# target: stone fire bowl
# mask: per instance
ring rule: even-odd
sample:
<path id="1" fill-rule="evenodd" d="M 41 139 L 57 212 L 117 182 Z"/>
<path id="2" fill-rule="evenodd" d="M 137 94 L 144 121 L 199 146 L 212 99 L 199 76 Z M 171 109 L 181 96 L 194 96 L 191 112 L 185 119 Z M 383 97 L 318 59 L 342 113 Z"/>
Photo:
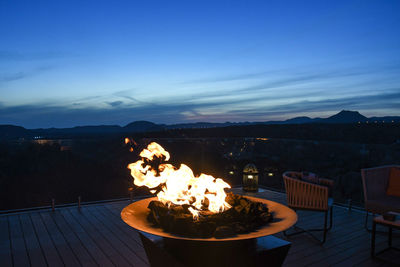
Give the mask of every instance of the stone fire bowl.
<path id="1" fill-rule="evenodd" d="M 148 198 L 137 201 L 127 206 L 122 210 L 121 215 L 122 220 L 129 225 L 137 230 L 162 237 L 175 239 L 196 241 L 229 241 L 253 239 L 281 232 L 289 228 L 295 224 L 297 220 L 297 216 L 294 211 L 286 206 L 276 202 L 264 199 L 247 196 L 243 196 L 253 201 L 261 202 L 267 205 L 269 211 L 273 213 L 273 221 L 254 231 L 244 234 L 239 234 L 233 237 L 217 239 L 218 238 L 192 238 L 169 233 L 164 231 L 162 228 L 155 227 L 146 219 L 149 212 L 148 205 L 152 200 L 157 200 L 157 197 Z"/>

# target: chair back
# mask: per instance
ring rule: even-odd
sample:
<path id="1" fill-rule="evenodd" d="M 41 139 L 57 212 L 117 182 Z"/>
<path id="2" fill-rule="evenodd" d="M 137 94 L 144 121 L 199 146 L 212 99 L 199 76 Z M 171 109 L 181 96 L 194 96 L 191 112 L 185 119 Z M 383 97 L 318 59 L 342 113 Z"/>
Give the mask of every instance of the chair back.
<path id="1" fill-rule="evenodd" d="M 300 209 L 313 210 L 324 211 L 328 210 L 328 187 L 315 184 L 308 182 L 302 181 L 293 177 L 301 173 L 295 172 L 284 172 L 283 177 L 286 191 L 287 205 L 294 209 Z"/>
<path id="2" fill-rule="evenodd" d="M 375 200 L 385 196 L 387 188 L 390 175 L 390 170 L 395 167 L 400 168 L 400 165 L 389 165 L 387 166 L 383 166 L 371 168 L 361 169 L 361 174 L 362 178 L 364 195 L 364 200 L 366 204 L 370 200 Z"/>

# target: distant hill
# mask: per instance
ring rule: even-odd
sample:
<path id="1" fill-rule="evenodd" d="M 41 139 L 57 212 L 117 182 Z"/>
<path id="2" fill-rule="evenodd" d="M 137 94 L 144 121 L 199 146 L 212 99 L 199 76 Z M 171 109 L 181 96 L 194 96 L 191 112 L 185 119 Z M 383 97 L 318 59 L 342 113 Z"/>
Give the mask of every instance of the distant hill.
<path id="1" fill-rule="evenodd" d="M 164 127 L 151 122 L 145 121 L 137 121 L 130 123 L 125 126 L 122 128 L 124 132 L 144 132 L 155 131 L 159 131 L 164 129 Z"/>
<path id="2" fill-rule="evenodd" d="M 165 126 L 168 129 L 177 129 L 196 128 L 207 128 L 224 127 L 237 125 L 241 125 L 258 124 L 257 122 L 241 122 L 235 123 L 229 122 L 219 123 L 201 122 L 198 122 L 194 123 L 186 123 L 169 125 Z"/>
<path id="3" fill-rule="evenodd" d="M 297 117 L 293 118 L 283 121 L 268 121 L 261 124 L 269 124 L 267 125 L 276 124 L 303 124 L 319 122 L 322 119 L 318 118 L 310 118 L 306 116 L 300 116 L 302 117 Z"/>
<path id="4" fill-rule="evenodd" d="M 38 134 L 42 133 L 46 134 L 47 133 L 58 134 L 62 133 L 69 134 L 83 134 L 87 133 L 88 134 L 93 133 L 91 134 L 100 133 L 116 133 L 121 131 L 121 127 L 117 125 L 101 125 L 97 126 L 78 126 L 71 128 L 61 128 L 39 129 L 35 129 L 35 130 Z"/>
<path id="5" fill-rule="evenodd" d="M 305 116 L 303 117 L 298 117 L 290 119 L 283 121 L 273 121 L 265 122 L 265 124 L 296 124 L 319 123 L 342 124 L 353 123 L 366 123 L 366 122 L 370 123 L 379 122 L 379 123 L 386 122 L 394 123 L 392 122 L 400 123 L 400 116 L 373 117 L 369 118 L 361 114 L 357 111 L 342 110 L 338 113 L 327 118 L 310 118 Z"/>
<path id="6" fill-rule="evenodd" d="M 23 127 L 11 125 L 0 125 L 0 140 L 15 140 L 21 138 L 25 138 L 29 139 L 36 138 L 43 138 L 52 137 L 59 138 L 71 137 L 85 135 L 97 135 L 112 134 L 131 133 L 150 132 L 163 130 L 164 126 L 155 124 L 151 122 L 145 121 L 136 121 L 129 124 L 123 127 L 116 125 L 83 126 L 78 126 L 70 128 L 48 128 L 30 129 L 26 129 Z"/>
<path id="7" fill-rule="evenodd" d="M 187 123 L 168 125 L 157 124 L 147 121 L 135 121 L 130 123 L 123 127 L 116 125 L 82 126 L 78 126 L 70 128 L 58 128 L 36 129 L 29 130 L 19 126 L 9 125 L 0 125 L 0 140 L 6 140 L 24 138 L 32 138 L 37 135 L 45 138 L 49 136 L 54 137 L 73 137 L 77 135 L 97 135 L 112 134 L 133 133 L 156 132 L 171 129 L 195 129 L 252 125 L 281 125 L 310 124 L 314 123 L 325 124 L 338 124 L 363 123 L 400 123 L 400 116 L 373 117 L 368 118 L 356 111 L 343 110 L 338 113 L 327 118 L 310 118 L 305 116 L 292 118 L 287 120 L 281 121 L 249 122 L 235 122 L 213 123 L 207 122 Z"/>
<path id="8" fill-rule="evenodd" d="M 367 117 L 366 117 L 362 115 L 357 111 L 351 111 L 343 110 L 338 113 L 328 118 L 319 120 L 318 122 L 323 123 L 351 123 L 364 122 L 368 120 Z"/>
<path id="9" fill-rule="evenodd" d="M 384 122 L 390 123 L 399 122 L 400 118 L 399 116 L 386 116 L 382 117 L 372 117 L 368 118 L 368 121 L 372 123 L 377 122 L 386 123 Z"/>
<path id="10" fill-rule="evenodd" d="M 304 116 L 300 117 L 297 117 L 284 121 L 284 124 L 296 124 L 311 123 L 316 121 L 316 119 L 311 119 L 311 118 Z M 318 121 L 319 119 L 319 118 L 317 119 Z"/>
<path id="11" fill-rule="evenodd" d="M 30 133 L 29 130 L 28 130 L 23 127 L 11 125 L 0 125 L 0 140 L 6 140 L 20 138 L 28 138 L 30 137 Z"/>

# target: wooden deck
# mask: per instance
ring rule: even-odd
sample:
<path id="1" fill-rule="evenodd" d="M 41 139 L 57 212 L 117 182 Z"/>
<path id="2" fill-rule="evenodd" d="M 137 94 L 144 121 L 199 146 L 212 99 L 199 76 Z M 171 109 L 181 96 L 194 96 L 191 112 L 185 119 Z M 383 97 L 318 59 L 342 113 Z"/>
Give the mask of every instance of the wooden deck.
<path id="1" fill-rule="evenodd" d="M 60 208 L 55 211 L 43 210 L 17 213 L 0 216 L 0 266 L 145 266 L 149 266 L 148 261 L 137 232 L 124 223 L 120 218 L 120 211 L 130 202 L 124 201 L 102 204 L 84 205 L 79 211 L 77 207 Z M 380 256 L 386 260 L 370 258 L 370 235 L 363 227 L 365 214 L 354 210 L 350 212 L 345 208 L 334 206 L 334 213 L 333 228 L 328 234 L 326 243 L 322 246 L 306 234 L 301 234 L 287 239 L 293 243 L 283 266 L 400 266 L 400 251 L 388 251 Z M 318 227 L 322 225 L 323 215 L 318 213 L 302 212 L 299 215 L 299 226 Z M 285 194 L 270 191 L 263 191 L 254 195 L 283 203 Z M 376 247 L 378 251 L 386 246 L 386 234 L 377 234 Z M 395 246 L 400 247 L 399 232 L 394 230 L 394 237 L 393 242 Z M 283 234 L 276 234 L 277 237 L 283 238 Z"/>

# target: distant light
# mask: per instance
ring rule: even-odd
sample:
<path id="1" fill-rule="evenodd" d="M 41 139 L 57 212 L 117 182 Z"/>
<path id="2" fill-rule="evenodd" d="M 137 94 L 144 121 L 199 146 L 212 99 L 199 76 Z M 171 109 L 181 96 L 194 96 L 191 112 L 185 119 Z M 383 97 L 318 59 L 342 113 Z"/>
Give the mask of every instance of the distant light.
<path id="1" fill-rule="evenodd" d="M 253 179 L 253 175 L 248 175 L 247 178 L 249 179 Z"/>
<path id="2" fill-rule="evenodd" d="M 229 174 L 232 175 L 234 174 L 234 171 L 229 171 Z"/>
<path id="3" fill-rule="evenodd" d="M 274 173 L 270 173 L 272 172 L 268 173 L 268 176 L 274 176 Z"/>

